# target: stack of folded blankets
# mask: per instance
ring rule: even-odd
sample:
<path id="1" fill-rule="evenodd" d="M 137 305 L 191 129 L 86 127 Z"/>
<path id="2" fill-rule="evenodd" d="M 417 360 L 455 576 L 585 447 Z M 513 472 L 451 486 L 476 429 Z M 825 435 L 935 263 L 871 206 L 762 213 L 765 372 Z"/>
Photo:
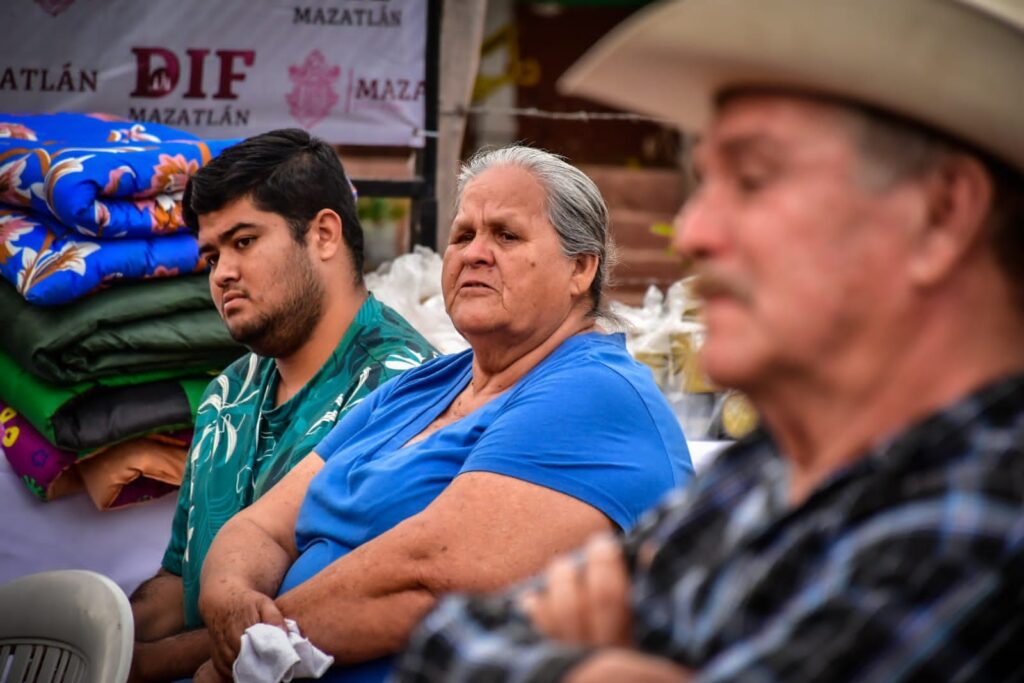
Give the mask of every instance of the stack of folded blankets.
<path id="1" fill-rule="evenodd" d="M 140 124 L 103 115 L 0 115 L 0 429 L 3 452 L 26 485 L 43 501 L 85 488 L 99 508 L 120 507 L 169 493 L 180 483 L 198 401 L 210 378 L 244 351 L 230 337 L 211 302 L 196 243 L 181 219 L 181 196 L 189 176 L 235 140 L 200 140 L 185 132 L 155 124 Z"/>

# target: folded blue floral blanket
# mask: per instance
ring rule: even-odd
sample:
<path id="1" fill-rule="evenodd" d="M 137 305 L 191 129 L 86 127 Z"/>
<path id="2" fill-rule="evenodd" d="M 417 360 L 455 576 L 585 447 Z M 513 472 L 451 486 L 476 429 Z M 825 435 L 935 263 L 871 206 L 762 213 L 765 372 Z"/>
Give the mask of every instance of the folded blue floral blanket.
<path id="1" fill-rule="evenodd" d="M 98 114 L 0 115 L 0 203 L 53 217 L 83 235 L 102 238 L 146 237 L 182 231 L 181 198 L 187 179 L 214 156 L 239 140 L 201 140 L 189 133 L 158 124 L 135 122 Z"/>
<path id="2" fill-rule="evenodd" d="M 56 305 L 73 301 L 112 281 L 174 276 L 202 269 L 196 240 L 190 233 L 105 240 L 83 235 L 50 217 L 0 205 L 0 276 L 11 282 L 26 300 L 36 305 Z"/>

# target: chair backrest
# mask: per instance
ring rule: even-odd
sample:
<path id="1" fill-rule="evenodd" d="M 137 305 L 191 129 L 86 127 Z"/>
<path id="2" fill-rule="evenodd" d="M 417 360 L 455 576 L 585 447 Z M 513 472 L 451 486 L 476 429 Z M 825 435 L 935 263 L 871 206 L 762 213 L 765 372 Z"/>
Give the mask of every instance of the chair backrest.
<path id="1" fill-rule="evenodd" d="M 98 573 L 82 570 L 61 570 L 28 575 L 0 586 L 0 683 L 125 683 L 128 677 L 133 649 L 134 629 L 130 605 L 124 593 L 113 581 Z"/>

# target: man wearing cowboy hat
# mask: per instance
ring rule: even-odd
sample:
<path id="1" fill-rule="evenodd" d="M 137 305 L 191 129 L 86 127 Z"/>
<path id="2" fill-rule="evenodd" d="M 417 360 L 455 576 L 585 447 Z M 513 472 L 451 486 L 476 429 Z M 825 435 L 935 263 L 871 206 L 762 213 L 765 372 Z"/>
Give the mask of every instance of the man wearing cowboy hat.
<path id="1" fill-rule="evenodd" d="M 647 9 L 607 38 L 564 77 L 569 90 L 666 118 L 701 136 L 692 160 L 703 182 L 679 215 L 675 245 L 697 265 L 707 327 L 704 368 L 716 382 L 744 390 L 757 405 L 765 428 L 726 451 L 696 482 L 667 501 L 638 529 L 623 539 L 598 538 L 574 558 L 553 563 L 541 583 L 502 597 L 445 600 L 415 633 L 402 663 L 404 680 L 618 681 L 623 680 L 777 681 L 1014 680 L 1024 676 L 1024 513 L 1024 73 L 1024 2 L 1013 0 L 684 0 Z"/>

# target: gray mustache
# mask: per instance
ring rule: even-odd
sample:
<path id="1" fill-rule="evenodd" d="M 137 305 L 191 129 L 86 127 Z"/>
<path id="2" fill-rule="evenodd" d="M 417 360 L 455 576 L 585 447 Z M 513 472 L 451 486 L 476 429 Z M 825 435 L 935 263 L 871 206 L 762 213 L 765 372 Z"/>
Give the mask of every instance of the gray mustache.
<path id="1" fill-rule="evenodd" d="M 752 298 L 752 293 L 748 287 L 734 278 L 714 271 L 698 267 L 694 270 L 695 280 L 692 291 L 697 296 L 704 300 L 715 297 L 728 297 L 744 302 L 749 302 Z"/>

